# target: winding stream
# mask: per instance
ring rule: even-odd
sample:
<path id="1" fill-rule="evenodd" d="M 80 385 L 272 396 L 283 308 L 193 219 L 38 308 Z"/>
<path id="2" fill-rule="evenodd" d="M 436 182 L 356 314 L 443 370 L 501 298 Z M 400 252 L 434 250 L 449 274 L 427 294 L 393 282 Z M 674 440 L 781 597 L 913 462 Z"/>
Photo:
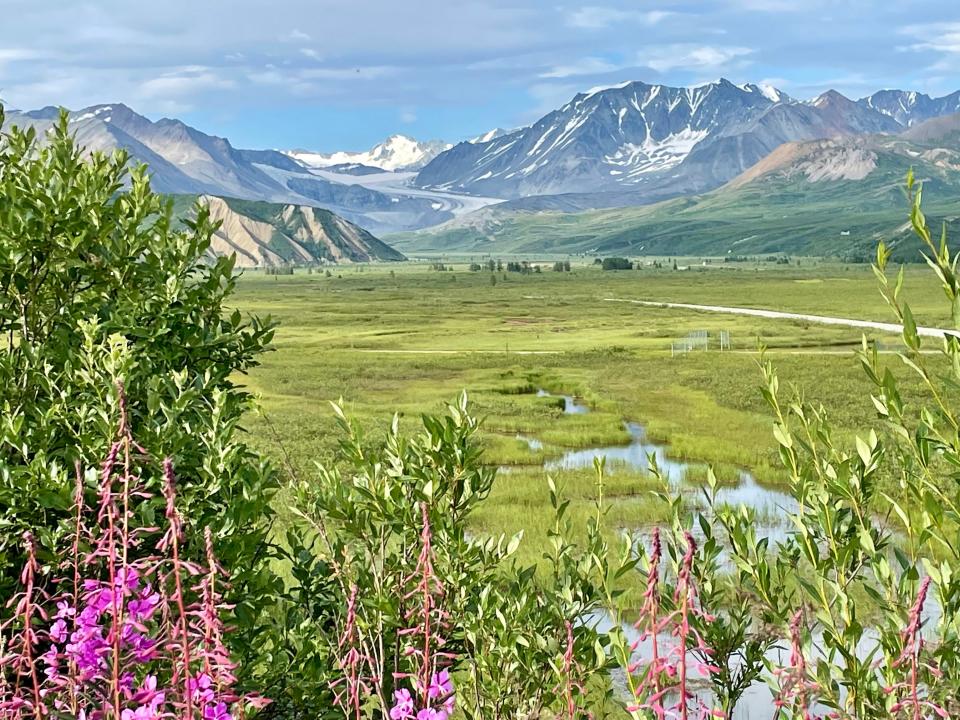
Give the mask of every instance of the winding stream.
<path id="1" fill-rule="evenodd" d="M 550 471 L 576 470 L 593 468 L 594 459 L 605 458 L 610 472 L 616 472 L 618 467 L 625 467 L 631 470 L 645 472 L 650 468 L 649 458 L 653 456 L 664 479 L 676 490 L 694 490 L 700 485 L 685 482 L 689 471 L 703 471 L 704 463 L 689 462 L 672 458 L 668 454 L 668 446 L 650 441 L 642 424 L 627 421 L 625 428 L 630 438 L 629 443 L 565 451 L 560 457 L 543 462 L 544 469 Z M 741 470 L 738 484 L 718 487 L 716 498 L 717 502 L 734 506 L 743 505 L 754 510 L 758 519 L 758 535 L 778 539 L 782 537 L 787 515 L 797 510 L 796 502 L 788 493 L 761 485 L 751 473 Z M 538 390 L 538 397 L 563 397 L 565 414 L 587 414 L 590 408 L 571 396 L 563 395 L 554 396 L 543 390 Z M 532 451 L 542 449 L 542 444 L 534 438 L 517 436 L 527 442 Z"/>

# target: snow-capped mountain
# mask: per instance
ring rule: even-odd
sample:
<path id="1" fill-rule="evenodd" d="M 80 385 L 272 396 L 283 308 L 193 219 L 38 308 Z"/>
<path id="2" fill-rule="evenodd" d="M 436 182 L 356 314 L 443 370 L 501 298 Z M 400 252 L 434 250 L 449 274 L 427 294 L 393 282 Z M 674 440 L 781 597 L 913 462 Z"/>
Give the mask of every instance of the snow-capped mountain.
<path id="1" fill-rule="evenodd" d="M 355 152 L 343 151 L 326 154 L 300 150 L 286 151 L 286 154 L 310 167 L 323 168 L 338 165 L 359 165 L 378 168 L 388 171 L 408 171 L 420 169 L 442 152 L 452 147 L 449 143 L 434 140 L 422 142 L 404 135 L 396 134 L 366 152 Z"/>
<path id="2" fill-rule="evenodd" d="M 629 204 L 711 189 L 743 172 L 782 143 L 875 132 L 898 132 L 904 126 L 892 116 L 831 91 L 808 103 L 800 103 L 773 87 L 749 84 L 738 86 L 724 79 L 688 89 L 631 82 L 578 94 L 572 101 L 528 127 L 486 142 L 462 143 L 439 155 L 416 176 L 418 186 L 512 198 L 558 194 L 631 193 L 634 197 L 617 200 Z"/>
<path id="3" fill-rule="evenodd" d="M 861 105 L 875 110 L 894 119 L 902 125 L 911 126 L 933 118 L 960 112 L 960 91 L 938 98 L 932 98 L 926 94 L 912 91 L 892 90 L 882 90 L 858 101 Z"/>
<path id="4" fill-rule="evenodd" d="M 785 93 L 771 85 L 762 83 L 760 84 L 747 83 L 737 86 L 741 89 L 747 92 L 752 92 L 760 94 L 775 103 L 782 102 L 793 102 L 793 99 Z"/>

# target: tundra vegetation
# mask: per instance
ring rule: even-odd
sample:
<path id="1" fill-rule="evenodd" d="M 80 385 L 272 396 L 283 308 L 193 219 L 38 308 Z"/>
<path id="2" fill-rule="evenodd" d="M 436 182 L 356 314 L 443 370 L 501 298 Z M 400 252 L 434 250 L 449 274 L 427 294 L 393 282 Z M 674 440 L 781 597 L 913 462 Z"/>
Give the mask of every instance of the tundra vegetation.
<path id="1" fill-rule="evenodd" d="M 768 274 L 719 281 L 658 266 L 620 274 L 587 267 L 506 273 L 500 263 L 463 274 L 445 261 L 433 271 L 288 276 L 237 283 L 231 261 L 207 256 L 213 227 L 203 209 L 183 228 L 125 155 L 87 157 L 74 145 L 64 116 L 42 148 L 31 133 L 11 129 L 0 135 L 0 400 L 0 592 L 0 717 L 144 720 L 151 718 L 417 718 L 735 717 L 751 687 L 768 686 L 775 718 L 933 718 L 960 714 L 960 484 L 960 428 L 955 411 L 960 370 L 960 336 L 922 341 L 916 319 L 960 329 L 960 282 L 951 250 L 926 225 L 918 186 L 908 179 L 912 228 L 925 248 L 930 278 L 889 269 L 889 248 L 877 248 L 874 282 L 903 332 L 895 355 L 865 338 L 858 349 L 859 383 L 835 352 L 851 348 L 844 329 L 652 312 L 643 331 L 628 330 L 623 309 L 603 298 L 657 283 L 663 300 L 696 289 L 740 292 L 741 302 L 789 307 L 792 292 L 813 300 L 808 310 L 874 315 L 862 277 Z M 705 352 L 671 360 L 662 339 L 700 329 L 704 323 L 764 339 L 756 396 L 746 375 L 757 354 Z M 554 464 L 568 449 L 624 445 L 630 433 L 671 443 L 638 469 L 602 459 L 570 471 Z M 746 469 L 782 494 L 785 524 L 774 534 L 759 508 L 729 500 Z M 323 410 L 334 424 L 314 424 L 308 394 L 323 386 L 368 393 Z M 268 306 L 268 285 L 279 315 L 294 319 L 286 335 L 255 314 Z M 842 297 L 809 288 L 797 280 L 843 285 Z M 266 413 L 253 418 L 251 388 L 264 390 Z M 378 326 L 403 316 L 403 341 Z M 783 369 L 812 392 L 780 388 Z M 519 311 L 535 306 L 555 316 L 544 324 Z M 455 281 L 459 306 L 443 305 Z M 460 339 L 453 355 L 437 341 Z M 644 435 L 623 420 L 645 419 Z M 442 396 L 458 398 L 435 412 Z"/>

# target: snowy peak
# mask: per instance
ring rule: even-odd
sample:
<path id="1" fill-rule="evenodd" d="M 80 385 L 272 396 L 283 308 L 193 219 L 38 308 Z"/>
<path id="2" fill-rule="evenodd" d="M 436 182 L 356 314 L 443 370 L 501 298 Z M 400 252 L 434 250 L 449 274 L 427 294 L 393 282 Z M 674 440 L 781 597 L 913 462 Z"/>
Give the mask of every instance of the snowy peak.
<path id="1" fill-rule="evenodd" d="M 300 150 L 285 151 L 286 154 L 310 167 L 321 168 L 337 165 L 360 165 L 379 168 L 386 171 L 418 170 L 439 154 L 453 146 L 441 141 L 430 141 L 422 142 L 408 136 L 398 134 L 389 137 L 383 142 L 364 152 L 356 152 L 342 151 L 326 154 Z"/>
<path id="2" fill-rule="evenodd" d="M 837 91 L 832 89 L 826 91 L 810 102 L 812 106 L 822 109 L 834 107 L 839 108 L 846 108 L 855 104 L 854 102 Z"/>
<path id="3" fill-rule="evenodd" d="M 792 98 L 773 86 L 768 84 L 757 84 L 747 83 L 737 87 L 745 91 L 759 94 L 765 97 L 774 103 L 787 102 L 793 102 Z"/>

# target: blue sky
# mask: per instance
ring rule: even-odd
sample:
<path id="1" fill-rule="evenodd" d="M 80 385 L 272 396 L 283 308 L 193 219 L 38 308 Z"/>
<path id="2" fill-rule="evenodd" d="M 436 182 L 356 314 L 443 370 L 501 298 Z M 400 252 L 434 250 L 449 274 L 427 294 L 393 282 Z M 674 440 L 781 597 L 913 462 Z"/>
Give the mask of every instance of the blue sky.
<path id="1" fill-rule="evenodd" d="M 577 91 L 629 79 L 688 86 L 726 77 L 736 82 L 766 82 L 802 99 L 831 87 L 855 98 L 889 86 L 941 95 L 960 88 L 960 4 L 955 0 L 716 0 L 684 1 L 521 0 L 166 0 L 162 3 L 0 0 L 0 100 L 21 110 L 54 104 L 77 108 L 96 103 L 124 102 L 150 117 L 175 116 L 243 147 L 296 147 L 320 150 L 365 149 L 392 133 L 458 141 L 494 127 L 517 127 L 568 101 Z"/>

